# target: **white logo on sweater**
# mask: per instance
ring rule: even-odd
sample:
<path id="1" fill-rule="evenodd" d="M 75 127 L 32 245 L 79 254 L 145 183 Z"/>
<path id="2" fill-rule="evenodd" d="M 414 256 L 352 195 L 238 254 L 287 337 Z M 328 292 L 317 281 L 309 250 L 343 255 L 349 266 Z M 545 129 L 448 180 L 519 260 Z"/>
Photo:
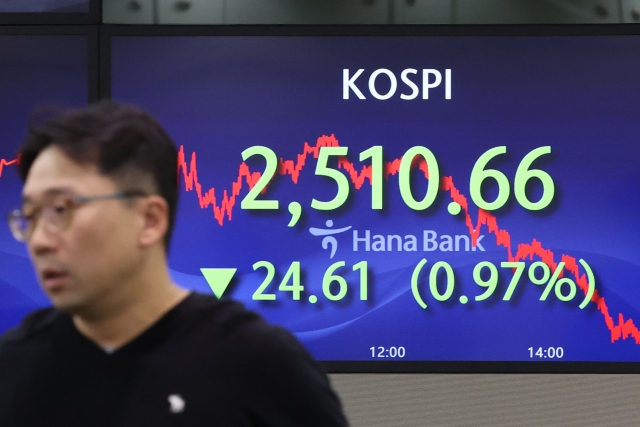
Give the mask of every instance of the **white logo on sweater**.
<path id="1" fill-rule="evenodd" d="M 180 395 L 176 394 L 173 394 L 168 396 L 168 400 L 170 404 L 170 409 L 169 407 L 170 412 L 175 414 L 177 413 L 181 413 L 184 411 L 185 407 L 185 401 Z"/>

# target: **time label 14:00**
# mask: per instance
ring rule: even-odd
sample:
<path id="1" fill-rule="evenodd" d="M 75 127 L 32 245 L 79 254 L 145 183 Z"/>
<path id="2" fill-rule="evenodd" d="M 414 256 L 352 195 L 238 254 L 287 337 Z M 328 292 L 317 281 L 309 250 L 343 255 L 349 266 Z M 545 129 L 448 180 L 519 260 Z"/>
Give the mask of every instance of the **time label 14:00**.
<path id="1" fill-rule="evenodd" d="M 399 190 L 403 200 L 409 208 L 419 211 L 427 209 L 434 203 L 440 187 L 440 170 L 435 155 L 425 146 L 414 146 L 406 151 L 400 160 L 398 171 Z M 476 206 L 487 211 L 499 209 L 505 205 L 511 193 L 511 184 L 506 175 L 495 169 L 487 168 L 488 163 L 498 156 L 507 153 L 507 146 L 497 146 L 486 151 L 479 157 L 471 171 L 469 187 L 471 198 Z M 513 192 L 519 204 L 526 209 L 534 211 L 544 209 L 552 202 L 555 192 L 555 185 L 552 177 L 545 171 L 531 168 L 532 163 L 543 155 L 551 153 L 551 146 L 543 146 L 534 149 L 524 156 L 517 168 L 514 179 Z M 337 169 L 329 166 L 330 157 L 337 157 L 340 168 L 340 159 L 348 155 L 348 147 L 320 147 L 315 171 L 316 175 L 327 177 L 335 181 L 337 188 L 336 196 L 328 201 L 312 199 L 311 208 L 328 211 L 338 209 L 347 201 L 350 191 L 349 179 Z M 266 166 L 258 181 L 241 202 L 241 209 L 264 210 L 272 210 L 279 209 L 279 201 L 271 200 L 257 199 L 277 172 L 279 163 L 278 158 L 274 151 L 264 146 L 252 146 L 240 153 L 244 161 L 256 155 L 265 158 Z M 383 209 L 383 177 L 384 173 L 383 146 L 373 146 L 359 154 L 359 161 L 370 160 L 370 180 L 372 188 L 371 209 Z M 427 192 L 421 200 L 416 200 L 411 187 L 411 168 L 419 165 L 428 181 Z M 530 201 L 526 191 L 527 184 L 534 177 L 542 183 L 542 195 L 538 201 Z M 499 192 L 493 201 L 486 201 L 481 190 L 484 182 L 489 179 L 495 181 Z"/>
<path id="2" fill-rule="evenodd" d="M 540 261 L 531 263 L 527 269 L 526 262 L 503 262 L 498 266 L 513 273 L 502 299 L 508 302 L 512 297 L 523 276 L 528 277 L 530 283 L 544 288 L 539 301 L 545 301 L 552 292 L 559 301 L 568 302 L 577 297 L 577 286 L 575 281 L 566 277 L 562 277 L 565 272 L 565 262 L 558 263 L 553 271 L 548 265 Z M 447 262 L 439 261 L 430 266 L 427 280 L 419 279 L 428 261 L 424 258 L 415 266 L 411 279 L 411 290 L 415 299 L 422 308 L 428 308 L 420 290 L 425 287 L 424 281 L 431 297 L 440 302 L 447 301 L 453 296 L 455 288 L 455 275 L 452 268 Z M 346 262 L 338 261 L 329 266 L 325 271 L 322 280 L 322 293 L 327 300 L 339 301 L 345 298 L 349 291 L 349 285 L 339 270 L 347 267 Z M 483 261 L 476 264 L 473 271 L 473 279 L 476 285 L 486 290 L 473 298 L 478 302 L 486 300 L 493 296 L 498 288 L 499 277 L 498 268 L 494 263 Z M 281 280 L 278 288 L 279 292 L 291 292 L 292 300 L 300 301 L 305 288 L 302 283 L 301 266 L 299 261 L 293 261 Z M 268 261 L 260 261 L 253 264 L 253 270 L 266 269 L 267 273 L 265 278 L 253 294 L 252 299 L 262 301 L 272 301 L 277 299 L 277 295 L 268 289 L 276 275 L 276 267 Z M 352 271 L 359 272 L 359 299 L 365 301 L 369 298 L 368 287 L 369 273 L 367 261 L 361 261 L 351 267 Z M 586 282 L 582 284 L 586 295 L 578 308 L 584 309 L 591 300 L 595 291 L 595 281 L 593 273 L 587 263 L 582 259 L 578 261 L 586 271 Z M 459 298 L 460 304 L 467 304 L 470 298 L 462 294 Z M 317 295 L 308 295 L 308 301 L 315 304 L 318 300 Z"/>

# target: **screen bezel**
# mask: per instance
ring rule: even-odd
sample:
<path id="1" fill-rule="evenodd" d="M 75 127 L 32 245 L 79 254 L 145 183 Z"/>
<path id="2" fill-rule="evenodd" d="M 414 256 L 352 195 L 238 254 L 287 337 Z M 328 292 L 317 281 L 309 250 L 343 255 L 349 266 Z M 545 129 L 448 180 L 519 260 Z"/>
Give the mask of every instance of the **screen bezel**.
<path id="1" fill-rule="evenodd" d="M 76 25 L 101 24 L 101 0 L 89 0 L 89 11 L 85 13 L 81 12 L 0 12 L 0 25 Z"/>
<path id="2" fill-rule="evenodd" d="M 357 36 L 361 37 L 426 36 L 450 37 L 463 36 L 485 37 L 490 36 L 521 36 L 526 37 L 563 36 L 640 36 L 640 26 L 618 24 L 590 25 L 410 25 L 315 25 L 311 26 L 269 25 L 197 26 L 163 25 L 146 26 L 140 25 L 102 25 L 100 33 L 100 93 L 103 99 L 111 99 L 111 40 L 115 37 L 168 37 L 211 36 Z M 493 362 L 477 361 L 322 361 L 325 370 L 330 373 L 532 373 L 620 374 L 640 373 L 640 363 L 630 362 L 583 362 L 497 361 Z"/>

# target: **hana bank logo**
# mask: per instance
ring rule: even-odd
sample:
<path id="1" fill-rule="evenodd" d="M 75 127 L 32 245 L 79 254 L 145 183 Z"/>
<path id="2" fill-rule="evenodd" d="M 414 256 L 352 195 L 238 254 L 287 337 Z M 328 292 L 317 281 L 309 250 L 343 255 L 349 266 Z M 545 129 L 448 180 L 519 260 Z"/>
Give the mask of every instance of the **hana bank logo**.
<path id="1" fill-rule="evenodd" d="M 327 227 L 327 229 L 316 228 L 314 227 L 309 228 L 310 233 L 315 236 L 325 236 L 322 240 L 322 245 L 323 249 L 328 249 L 331 245 L 331 253 L 330 258 L 333 258 L 337 250 L 338 244 L 337 239 L 333 235 L 345 232 L 353 227 L 350 226 L 338 229 L 331 229 L 333 226 L 333 220 L 327 220 L 325 224 Z"/>

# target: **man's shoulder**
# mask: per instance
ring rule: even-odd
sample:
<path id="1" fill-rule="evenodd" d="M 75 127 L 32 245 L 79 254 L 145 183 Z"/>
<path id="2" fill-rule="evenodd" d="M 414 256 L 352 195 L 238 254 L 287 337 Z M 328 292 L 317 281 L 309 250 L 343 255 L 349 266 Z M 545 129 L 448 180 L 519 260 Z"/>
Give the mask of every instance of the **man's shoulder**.
<path id="1" fill-rule="evenodd" d="M 280 333 L 283 329 L 267 322 L 261 315 L 254 311 L 246 308 L 243 304 L 237 301 L 225 299 L 221 300 L 216 297 L 202 294 L 195 293 L 190 297 L 189 308 L 197 317 L 199 322 L 205 329 L 214 330 L 223 336 L 242 336 L 246 334 L 252 335 L 256 333 Z"/>
<path id="2" fill-rule="evenodd" d="M 257 420 L 264 420 L 264 425 L 346 426 L 347 422 L 343 414 L 339 400 L 332 388 L 324 370 L 291 332 L 281 327 L 268 322 L 255 312 L 247 309 L 240 303 L 228 300 L 217 300 L 206 297 L 196 303 L 207 313 L 201 333 L 196 340 L 199 346 L 204 347 L 200 353 L 205 354 L 207 362 L 215 371 L 215 382 L 225 381 L 226 390 L 243 403 L 249 402 Z M 199 369 L 199 376 L 206 370 Z M 207 376 L 207 383 L 214 383 Z"/>
<path id="3" fill-rule="evenodd" d="M 290 332 L 279 326 L 267 322 L 261 315 L 254 311 L 246 308 L 243 304 L 232 300 L 219 300 L 213 296 L 196 294 L 191 297 L 190 305 L 192 310 L 198 312 L 199 324 L 205 334 L 215 334 L 217 338 L 215 345 L 225 344 L 236 350 L 244 350 L 250 354 L 263 354 L 272 352 L 276 354 L 282 354 L 283 347 L 289 348 L 295 353 L 306 353 L 302 346 Z"/>
<path id="4" fill-rule="evenodd" d="M 20 324 L 4 333 L 0 338 L 0 351 L 7 346 L 18 345 L 22 343 L 26 343 L 50 330 L 52 325 L 61 319 L 62 314 L 53 308 L 43 308 L 30 313 L 23 320 Z"/>
<path id="5" fill-rule="evenodd" d="M 230 330 L 241 325 L 262 320 L 258 314 L 246 309 L 242 303 L 232 300 L 227 299 L 221 300 L 214 296 L 193 292 L 181 306 L 182 311 L 189 318 L 195 320 L 206 328 L 215 328 L 225 330 Z"/>

